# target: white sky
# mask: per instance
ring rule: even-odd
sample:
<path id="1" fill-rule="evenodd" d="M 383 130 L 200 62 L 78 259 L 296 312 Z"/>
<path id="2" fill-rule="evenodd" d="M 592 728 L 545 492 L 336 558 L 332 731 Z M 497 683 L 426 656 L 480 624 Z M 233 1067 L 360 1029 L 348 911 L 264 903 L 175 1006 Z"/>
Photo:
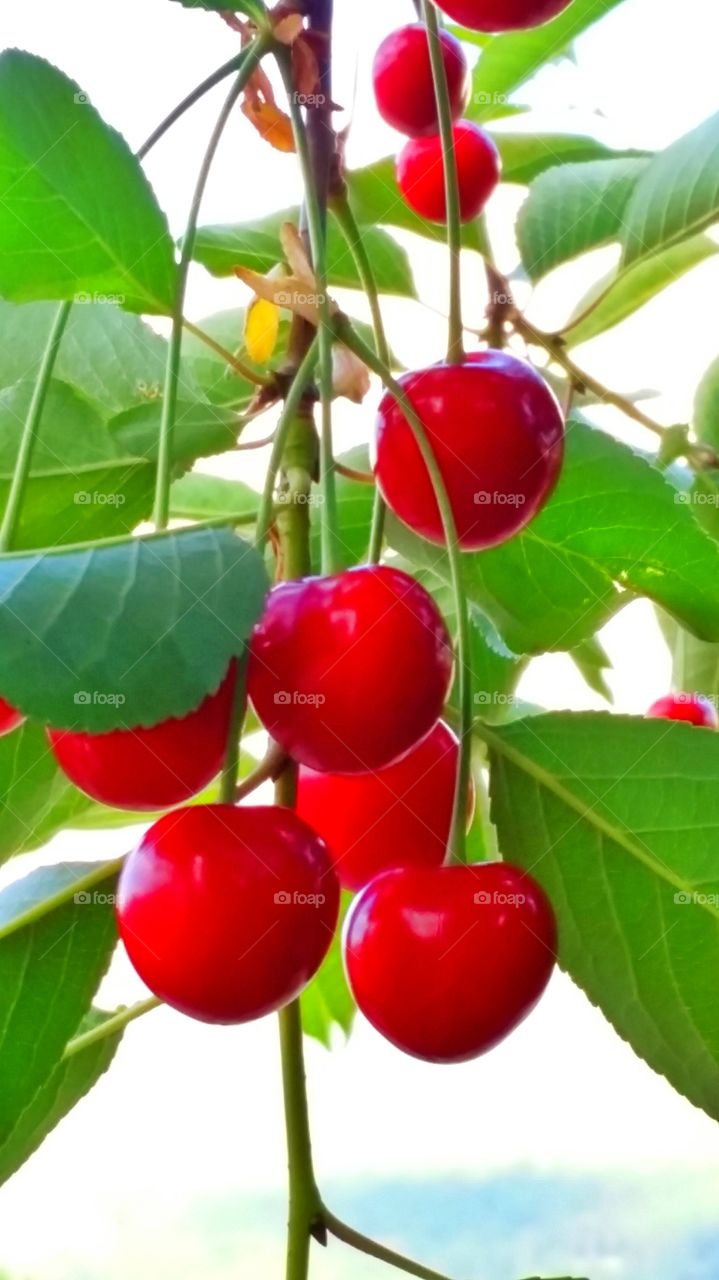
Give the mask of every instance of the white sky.
<path id="1" fill-rule="evenodd" d="M 636 1059 L 582 995 L 560 975 L 536 1013 L 509 1042 L 478 1063 L 446 1070 L 402 1057 L 363 1024 L 347 1048 L 331 1056 L 312 1044 L 307 1051 L 318 1167 L 325 1177 L 451 1171 L 479 1174 L 496 1165 L 654 1168 L 666 1162 L 719 1166 L 717 1128 Z M 147 1197 L 182 1195 L 240 1186 L 279 1187 L 285 1182 L 275 1021 L 240 1029 L 210 1030 L 163 1009 L 130 1029 L 111 1074 L 0 1195 L 3 1264 L 31 1269 L 79 1238 L 89 1255 L 126 1221 L 141 1222 Z M 527 96 L 537 108 L 532 127 L 590 130 L 616 146 L 662 146 L 716 110 L 716 54 L 719 25 L 714 0 L 684 0 L 679 13 L 651 0 L 630 0 L 579 44 L 577 63 L 550 68 Z M 33 4 L 4 4 L 0 24 L 4 45 L 16 44 L 48 57 L 78 80 L 104 116 L 136 145 L 189 88 L 233 53 L 232 37 L 217 18 L 188 12 L 167 0 L 125 0 L 115 7 L 92 0 L 33 0 Z M 618 389 L 662 386 L 652 411 L 667 423 L 687 416 L 696 379 L 718 351 L 714 301 L 719 293 L 719 263 L 711 261 L 665 294 L 647 313 L 579 353 L 590 369 Z M 395 147 L 398 139 L 378 121 L 368 87 L 371 52 L 388 29 L 413 16 L 409 0 L 357 5 L 337 0 L 338 40 L 336 99 L 349 104 L 356 70 L 358 87 L 349 152 L 350 164 L 364 163 Z M 293 159 L 269 153 L 240 119 L 228 131 L 203 209 L 203 221 L 243 220 L 285 205 L 300 194 Z M 668 686 L 668 661 L 643 604 L 612 621 L 604 638 L 619 667 L 612 680 L 620 709 L 639 713 Z M 217 98 L 198 107 L 147 163 L 175 232 L 181 231 L 197 162 L 217 109 Z M 561 656 L 535 663 L 521 692 L 551 708 L 601 706 Z M 386 307 L 394 346 L 408 363 L 435 359 L 443 325 L 418 307 L 395 301 Z M 244 300 L 238 282 L 214 282 L 198 270 L 192 281 L 190 313 L 195 317 Z M 536 315 L 548 322 L 561 316 L 598 271 L 596 264 L 563 274 L 550 299 L 538 298 Z M 75 858 L 123 851 L 127 833 L 62 836 L 51 853 Z M 422 296 L 436 307 L 445 305 L 441 250 L 420 251 L 414 262 Z M 502 227 L 518 199 L 513 191 L 497 201 L 491 217 L 505 268 L 514 266 L 512 242 Z M 143 995 L 128 967 L 120 961 L 104 994 L 108 1003 Z M 366 437 L 371 404 L 344 412 L 341 430 L 347 440 Z M 479 320 L 483 306 L 478 272 L 467 271 L 468 320 Z M 42 1203 L 44 1233 L 27 1233 L 29 1203 Z"/>

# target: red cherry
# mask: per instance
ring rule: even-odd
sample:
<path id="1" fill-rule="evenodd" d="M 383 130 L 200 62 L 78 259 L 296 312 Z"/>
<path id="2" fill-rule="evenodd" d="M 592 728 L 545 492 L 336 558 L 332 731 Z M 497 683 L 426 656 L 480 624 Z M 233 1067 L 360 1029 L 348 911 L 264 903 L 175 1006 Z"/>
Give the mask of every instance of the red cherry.
<path id="1" fill-rule="evenodd" d="M 439 126 L 426 29 L 422 24 L 411 24 L 393 32 L 383 40 L 376 53 L 373 66 L 373 81 L 378 110 L 385 121 L 399 131 L 411 137 L 437 133 Z M 453 119 L 457 119 L 462 115 L 469 96 L 469 80 L 467 62 L 460 42 L 447 31 L 441 31 L 440 39 Z"/>
<path id="2" fill-rule="evenodd" d="M 555 17 L 569 6 L 572 0 L 440 0 L 440 8 L 456 22 L 470 29 L 488 32 L 501 32 L 528 28 L 540 25 Z"/>
<path id="3" fill-rule="evenodd" d="M 553 911 L 544 893 L 531 876 L 508 864 L 497 863 L 437 868 L 405 868 L 388 871 L 371 881 L 353 902 L 345 927 L 344 950 L 348 979 L 358 1007 L 377 1030 L 399 1048 L 412 1055 L 433 1062 L 467 1061 L 492 1048 L 520 1023 L 538 1001 L 552 973 L 556 956 L 556 926 Z"/>
<path id="4" fill-rule="evenodd" d="M 0 737 L 7 735 L 22 724 L 25 720 L 25 716 L 14 708 L 7 702 L 0 697 Z"/>
<path id="5" fill-rule="evenodd" d="M 359 890 L 376 874 L 396 866 L 440 866 L 444 861 L 449 838 L 459 753 L 458 739 L 447 725 L 440 721 L 426 738 L 400 760 L 377 772 L 351 776 L 319 773 L 305 767 L 300 768 L 296 810 L 327 843 L 342 887 Z"/>
<path id="6" fill-rule="evenodd" d="M 496 146 L 488 134 L 475 123 L 464 121 L 453 128 L 454 152 L 456 161 L 461 221 L 470 221 L 479 215 L 498 184 L 501 170 L 501 162 Z M 438 135 L 424 138 L 412 138 L 404 147 L 397 160 L 396 175 L 400 192 L 408 205 L 422 218 L 436 222 L 443 222 L 447 219 L 442 141 Z"/>
<path id="7" fill-rule="evenodd" d="M 437 723 L 452 682 L 452 652 L 447 630 L 435 603 L 423 587 L 405 572 L 384 566 L 364 566 L 334 576 L 281 583 L 271 591 L 264 614 L 251 637 L 247 692 L 266 730 L 295 760 L 321 772 L 359 773 L 389 765 L 416 745 Z"/>
<path id="8" fill-rule="evenodd" d="M 462 549 L 475 550 L 497 545 L 522 529 L 544 505 L 556 482 L 563 457 L 563 420 L 560 407 L 551 389 L 529 364 L 506 352 L 490 350 L 472 354 L 460 365 L 440 364 L 404 375 L 400 380 L 427 433 L 446 486 Z M 387 392 L 380 404 L 376 426 L 376 476 L 383 495 L 393 512 L 413 530 L 438 545 L 445 544 L 442 522 L 431 481 L 411 428 L 395 399 Z"/>
<path id="9" fill-rule="evenodd" d="M 233 660 L 218 690 L 185 717 L 168 719 L 150 728 L 119 729 L 99 734 L 50 729 L 47 733 L 54 756 L 62 769 L 75 785 L 95 800 L 114 808 L 153 811 L 182 803 L 209 784 L 222 767 L 230 725 L 238 664 Z"/>
<path id="10" fill-rule="evenodd" d="M 659 718 L 686 722 L 690 724 L 715 730 L 719 727 L 719 717 L 713 704 L 699 694 L 678 693 L 665 696 L 654 702 L 646 713 L 646 718 Z"/>
<path id="11" fill-rule="evenodd" d="M 314 975 L 330 946 L 338 920 L 339 888 L 325 845 L 291 810 L 277 807 L 237 808 L 225 805 L 197 805 L 166 814 L 150 828 L 126 860 L 119 881 L 117 914 L 120 933 L 135 969 L 154 994 L 183 1013 L 207 1022 L 236 1024 L 271 1013 L 294 999 Z"/>

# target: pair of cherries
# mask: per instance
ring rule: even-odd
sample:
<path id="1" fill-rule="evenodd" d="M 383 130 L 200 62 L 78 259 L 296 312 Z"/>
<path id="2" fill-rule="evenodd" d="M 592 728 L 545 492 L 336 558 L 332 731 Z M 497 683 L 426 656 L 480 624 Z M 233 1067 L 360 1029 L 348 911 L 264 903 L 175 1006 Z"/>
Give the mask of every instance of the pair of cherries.
<path id="1" fill-rule="evenodd" d="M 447 216 L 443 152 L 426 28 L 421 24 L 411 24 L 391 33 L 378 48 L 373 65 L 374 91 L 378 109 L 384 120 L 410 139 L 397 158 L 396 172 L 398 187 L 407 204 L 420 216 L 430 221 L 444 222 Z M 499 182 L 501 165 L 498 151 L 490 136 L 475 123 L 460 120 L 469 100 L 470 86 L 468 66 L 461 44 L 448 31 L 440 31 L 440 45 L 453 123 L 453 147 L 456 165 L 461 220 L 469 221 L 479 215 Z"/>

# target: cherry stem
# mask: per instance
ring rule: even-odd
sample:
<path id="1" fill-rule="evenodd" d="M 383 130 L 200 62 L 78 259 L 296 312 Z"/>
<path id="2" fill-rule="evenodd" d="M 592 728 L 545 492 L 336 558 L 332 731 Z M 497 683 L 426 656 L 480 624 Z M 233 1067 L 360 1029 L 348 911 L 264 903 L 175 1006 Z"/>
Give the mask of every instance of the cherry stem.
<path id="1" fill-rule="evenodd" d="M 124 1009 L 119 1010 L 90 1030 L 76 1036 L 68 1042 L 62 1056 L 63 1061 L 91 1047 L 109 1037 L 121 1033 L 127 1025 L 162 1005 L 162 1001 L 154 996 Z"/>
<path id="2" fill-rule="evenodd" d="M 240 743 L 246 708 L 246 656 L 237 659 L 237 673 L 232 706 L 219 792 L 219 803 L 231 805 L 235 803 L 240 759 Z"/>
<path id="3" fill-rule="evenodd" d="M 285 399 L 284 406 L 275 433 L 256 525 L 256 545 L 261 549 L 266 542 L 273 519 L 275 489 L 290 430 L 295 420 L 305 392 L 311 380 L 317 358 L 318 341 L 315 337 L 295 374 Z"/>
<path id="4" fill-rule="evenodd" d="M 468 789 L 471 769 L 472 683 L 469 617 L 463 582 L 462 559 L 452 510 L 442 476 L 424 426 L 408 397 L 389 369 L 360 338 L 345 315 L 339 315 L 335 322 L 337 336 L 377 374 L 400 406 L 412 430 L 432 483 L 444 530 L 457 618 L 457 654 L 460 719 L 460 752 L 449 844 L 450 857 L 454 862 L 466 861 L 466 813 Z"/>
<path id="5" fill-rule="evenodd" d="M 384 1246 L 349 1226 L 323 1207 L 322 1214 L 322 1222 L 328 1232 L 336 1238 L 354 1249 L 421 1280 L 450 1280 L 445 1275 L 422 1265 Z"/>
<path id="6" fill-rule="evenodd" d="M 183 327 L 200 341 L 222 358 L 233 371 L 237 375 L 257 386 L 264 386 L 268 385 L 268 379 L 251 369 L 237 357 L 208 334 L 185 317 L 183 321 Z"/>
<path id="7" fill-rule="evenodd" d="M 160 430 L 153 521 L 158 530 L 166 529 L 169 518 L 169 495 L 172 472 L 172 446 L 177 403 L 186 288 L 195 242 L 198 217 L 208 178 L 223 132 L 238 98 L 264 55 L 274 42 L 270 35 L 261 35 L 245 50 L 236 79 L 224 103 L 210 138 L 199 170 L 183 240 L 177 272 L 177 282 L 172 317 L 172 328 L 168 351 Z"/>
<path id="8" fill-rule="evenodd" d="M 276 781 L 284 771 L 288 762 L 288 757 L 282 748 L 278 744 L 271 742 L 264 758 L 250 774 L 236 787 L 234 795 L 234 803 L 238 803 L 268 781 Z"/>
<path id="9" fill-rule="evenodd" d="M 378 291 L 372 265 L 346 193 L 332 201 L 332 209 L 353 255 L 370 310 L 373 326 L 376 354 L 387 367 L 391 367 L 391 356 L 383 321 Z M 383 547 L 386 507 L 378 486 L 374 501 L 368 551 L 368 563 L 373 564 L 379 563 Z"/>
<path id="10" fill-rule="evenodd" d="M 305 192 L 305 207 L 312 262 L 317 287 L 319 316 L 318 337 L 319 341 L 318 378 L 321 406 L 320 454 L 320 477 L 322 500 L 320 515 L 321 565 L 323 574 L 333 573 L 343 565 L 338 527 L 332 423 L 333 368 L 332 363 L 333 332 L 327 287 L 326 242 L 326 222 L 331 152 L 327 152 L 326 141 L 334 138 L 331 122 L 331 105 L 328 60 L 323 59 L 320 97 L 326 98 L 326 104 L 312 109 L 320 126 L 319 141 L 311 148 L 293 80 L 291 58 L 285 48 L 279 48 L 276 55 L 287 94 L 295 141 Z M 323 0 L 326 29 L 321 31 L 322 38 L 330 39 L 332 5 Z"/>
<path id="11" fill-rule="evenodd" d="M 459 191 L 451 105 L 441 42 L 437 11 L 431 0 L 422 0 L 422 15 L 426 27 L 443 155 L 446 209 L 447 243 L 449 255 L 450 299 L 447 361 L 458 364 L 464 357 L 461 295 L 461 228 Z"/>

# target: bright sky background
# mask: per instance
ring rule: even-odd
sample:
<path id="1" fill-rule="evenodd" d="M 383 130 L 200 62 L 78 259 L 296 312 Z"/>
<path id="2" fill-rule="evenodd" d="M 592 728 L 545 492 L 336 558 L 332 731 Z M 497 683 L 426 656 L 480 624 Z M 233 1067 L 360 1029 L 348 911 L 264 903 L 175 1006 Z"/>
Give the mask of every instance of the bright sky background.
<path id="1" fill-rule="evenodd" d="M 719 1168 L 717 1128 L 641 1064 L 569 981 L 558 975 L 537 1012 L 506 1044 L 478 1063 L 444 1070 L 405 1059 L 361 1023 L 349 1046 L 332 1055 L 311 1044 L 307 1053 L 318 1168 L 325 1178 L 462 1171 L 475 1175 L 497 1166 L 654 1168 L 666 1163 Z M 162 1010 L 130 1028 L 111 1074 L 0 1195 L 1 1262 L 30 1271 L 67 1249 L 93 1250 L 144 1219 L 149 1201 L 239 1187 L 282 1187 L 284 1155 L 275 1023 L 273 1019 L 242 1029 L 209 1029 Z M 714 0 L 686 0 L 663 19 L 657 0 L 629 0 L 578 44 L 577 61 L 549 69 L 523 97 L 536 107 L 530 127 L 593 132 L 615 146 L 662 147 L 716 110 L 716 55 L 719 21 Z M 167 0 L 127 0 L 113 6 L 93 0 L 37 0 L 2 7 L 2 44 L 19 45 L 49 58 L 78 80 L 103 115 L 136 146 L 175 102 L 235 50 L 231 33 L 214 17 L 187 12 Z M 638 318 L 579 353 L 579 361 L 619 390 L 662 386 L 652 411 L 665 422 L 686 418 L 697 378 L 717 352 L 716 298 L 719 294 L 719 261 L 696 270 Z M 358 76 L 348 162 L 361 165 L 396 147 L 398 140 L 376 116 L 368 86 L 372 49 L 392 27 L 412 18 L 410 0 L 385 0 L 378 5 L 338 0 L 337 99 L 349 107 Z M 285 205 L 300 195 L 294 161 L 266 150 L 240 118 L 228 130 L 203 208 L 203 222 L 244 220 Z M 611 622 L 603 637 L 618 667 L 611 680 L 620 710 L 639 712 L 668 687 L 669 665 L 647 606 L 640 604 Z M 146 164 L 175 232 L 181 232 L 197 162 L 217 109 L 217 96 L 194 110 Z M 408 364 L 437 358 L 443 323 L 415 306 L 394 301 L 386 308 L 393 345 Z M 535 664 L 521 692 L 548 707 L 600 707 L 565 659 L 553 656 Z M 558 320 L 603 267 L 594 263 L 558 277 L 551 298 L 537 297 L 534 315 L 547 323 Z M 189 312 L 194 318 L 245 300 L 238 282 L 215 282 L 199 270 L 192 281 Z M 125 850 L 128 833 L 67 835 L 53 845 L 52 856 L 91 857 Z M 445 306 L 441 250 L 422 248 L 414 261 L 421 295 L 437 309 Z M 520 198 L 513 189 L 496 202 L 491 219 L 504 268 L 516 264 L 511 239 L 502 228 Z M 121 960 L 103 992 L 105 1003 L 128 1002 L 144 993 Z M 366 438 L 372 412 L 371 402 L 343 411 L 342 432 L 346 440 Z M 483 303 L 479 272 L 467 268 L 467 320 L 480 322 Z M 28 1233 L 28 1205 L 42 1202 L 43 1232 Z"/>

